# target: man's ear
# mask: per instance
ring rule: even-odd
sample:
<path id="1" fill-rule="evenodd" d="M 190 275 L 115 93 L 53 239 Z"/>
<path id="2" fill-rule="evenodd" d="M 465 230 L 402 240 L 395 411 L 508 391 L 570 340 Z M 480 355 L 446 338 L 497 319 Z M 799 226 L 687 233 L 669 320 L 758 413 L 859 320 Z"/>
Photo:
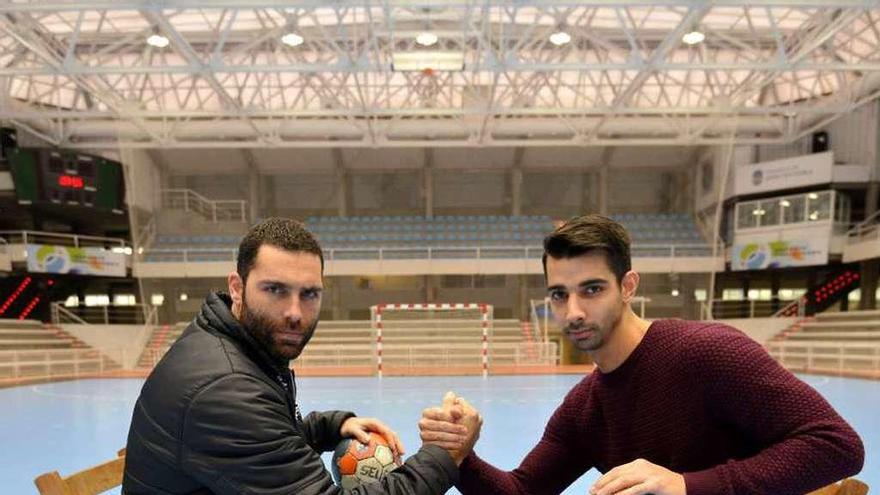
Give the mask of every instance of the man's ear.
<path id="1" fill-rule="evenodd" d="M 245 284 L 240 275 L 235 271 L 229 273 L 228 277 L 227 277 L 228 291 L 232 300 L 232 305 L 231 312 L 236 317 L 240 317 L 240 309 L 244 296 Z"/>
<path id="2" fill-rule="evenodd" d="M 640 277 L 637 272 L 630 270 L 624 276 L 621 282 L 622 292 L 624 302 L 629 303 L 636 295 L 640 281 Z"/>

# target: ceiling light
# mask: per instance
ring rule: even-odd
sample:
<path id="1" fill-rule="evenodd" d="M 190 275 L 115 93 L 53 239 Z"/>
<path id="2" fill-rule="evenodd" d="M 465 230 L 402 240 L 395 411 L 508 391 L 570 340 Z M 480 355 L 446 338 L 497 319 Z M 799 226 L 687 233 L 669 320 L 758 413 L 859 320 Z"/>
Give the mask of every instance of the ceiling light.
<path id="1" fill-rule="evenodd" d="M 291 32 L 282 36 L 281 41 L 285 44 L 289 46 L 294 47 L 301 45 L 304 41 L 303 37 L 295 33 Z"/>
<path id="2" fill-rule="evenodd" d="M 809 218 L 811 221 L 815 221 L 819 219 L 819 213 L 818 211 L 814 211 L 810 213 Z"/>
<path id="3" fill-rule="evenodd" d="M 781 207 L 785 208 L 786 207 L 790 207 L 791 205 L 790 201 L 786 200 L 781 200 L 779 203 Z"/>
<path id="4" fill-rule="evenodd" d="M 153 34 L 147 38 L 147 44 L 159 48 L 163 48 L 169 45 L 170 42 L 168 38 L 159 34 Z"/>
<path id="5" fill-rule="evenodd" d="M 760 216 L 765 214 L 765 210 L 761 209 L 756 209 L 751 213 L 756 216 Z"/>
<path id="6" fill-rule="evenodd" d="M 818 197 L 819 197 L 817 193 L 809 193 L 808 196 L 809 199 L 814 200 L 818 199 Z"/>
<path id="7" fill-rule="evenodd" d="M 186 293 L 181 293 L 179 297 L 180 301 L 187 301 L 188 299 L 188 294 Z"/>
<path id="8" fill-rule="evenodd" d="M 551 43 L 557 46 L 561 46 L 566 44 L 571 41 L 571 36 L 567 32 L 560 30 L 550 35 L 549 39 Z"/>
<path id="9" fill-rule="evenodd" d="M 679 290 L 677 289 L 672 289 L 671 292 L 671 296 L 676 297 L 680 296 L 679 295 Z"/>
<path id="10" fill-rule="evenodd" d="M 681 40 L 685 43 L 689 45 L 695 45 L 700 43 L 705 40 L 705 36 L 702 32 L 694 30 L 683 35 Z"/>
<path id="11" fill-rule="evenodd" d="M 431 32 L 423 32 L 418 34 L 416 38 L 416 43 L 422 46 L 431 46 L 437 43 L 439 39 L 437 35 Z"/>

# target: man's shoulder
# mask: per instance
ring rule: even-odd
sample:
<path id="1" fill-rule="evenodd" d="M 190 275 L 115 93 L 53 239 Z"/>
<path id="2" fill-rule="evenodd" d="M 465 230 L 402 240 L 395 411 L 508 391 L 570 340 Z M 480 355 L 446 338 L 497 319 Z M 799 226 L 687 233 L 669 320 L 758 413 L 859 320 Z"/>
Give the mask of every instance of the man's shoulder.
<path id="1" fill-rule="evenodd" d="M 184 332 L 179 340 L 172 345 L 148 377 L 145 387 L 161 387 L 164 394 L 175 394 L 191 398 L 207 385 L 220 380 L 248 379 L 252 376 L 258 374 L 259 369 L 231 340 L 200 328 L 195 323 L 191 323 Z"/>
<path id="2" fill-rule="evenodd" d="M 654 322 L 661 338 L 668 339 L 681 339 L 691 343 L 712 344 L 717 343 L 721 344 L 742 338 L 748 338 L 742 331 L 730 325 L 720 322 L 673 319 L 659 320 Z"/>

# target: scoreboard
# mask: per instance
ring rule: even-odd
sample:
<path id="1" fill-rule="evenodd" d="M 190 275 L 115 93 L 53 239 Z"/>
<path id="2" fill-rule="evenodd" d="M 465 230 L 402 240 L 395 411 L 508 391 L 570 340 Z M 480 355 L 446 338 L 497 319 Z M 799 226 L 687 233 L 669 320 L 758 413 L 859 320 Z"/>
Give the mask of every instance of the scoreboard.
<path id="1" fill-rule="evenodd" d="M 109 210 L 118 213 L 124 213 L 124 180 L 121 163 L 98 156 L 63 150 L 19 148 L 11 152 L 8 158 L 19 204 L 54 204 L 64 206 L 77 206 Z"/>

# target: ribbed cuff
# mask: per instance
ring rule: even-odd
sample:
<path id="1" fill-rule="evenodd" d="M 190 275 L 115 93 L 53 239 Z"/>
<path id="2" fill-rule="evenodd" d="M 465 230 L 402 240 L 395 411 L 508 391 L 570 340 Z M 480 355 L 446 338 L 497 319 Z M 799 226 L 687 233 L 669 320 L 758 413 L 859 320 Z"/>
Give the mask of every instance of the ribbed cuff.
<path id="1" fill-rule="evenodd" d="M 701 471 L 686 473 L 683 474 L 686 488 L 686 495 L 716 495 L 723 492 L 723 487 L 718 475 L 717 470 L 713 468 Z"/>

